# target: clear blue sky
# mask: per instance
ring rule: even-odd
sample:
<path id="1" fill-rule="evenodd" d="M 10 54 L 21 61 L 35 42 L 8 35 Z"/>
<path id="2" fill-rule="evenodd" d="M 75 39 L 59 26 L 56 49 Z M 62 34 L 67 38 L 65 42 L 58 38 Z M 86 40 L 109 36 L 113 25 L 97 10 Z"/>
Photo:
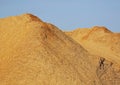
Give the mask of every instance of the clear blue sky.
<path id="1" fill-rule="evenodd" d="M 37 16 L 43 20 L 44 21 L 52 23 L 60 28 L 60 29 L 65 30 L 72 30 L 80 27 L 80 28 L 96 26 L 97 25 L 101 26 L 105 26 L 111 30 L 115 32 L 120 32 L 120 0 L 0 0 L 0 18 L 6 17 L 9 16 L 17 15 L 25 13 L 31 13 Z"/>

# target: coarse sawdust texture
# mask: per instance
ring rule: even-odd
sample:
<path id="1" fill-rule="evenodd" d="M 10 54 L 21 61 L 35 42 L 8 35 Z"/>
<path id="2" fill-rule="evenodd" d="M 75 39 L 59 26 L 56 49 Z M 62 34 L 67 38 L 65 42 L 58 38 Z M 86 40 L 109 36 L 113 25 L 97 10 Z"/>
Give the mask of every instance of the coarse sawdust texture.
<path id="1" fill-rule="evenodd" d="M 60 30 L 55 26 L 49 23 L 44 22 L 37 17 L 31 14 L 24 14 L 22 15 L 9 17 L 0 19 L 0 85 L 101 85 L 101 82 L 97 75 L 91 57 L 94 55 L 92 55 L 76 41 L 68 36 L 63 32 Z"/>
<path id="2" fill-rule="evenodd" d="M 91 28 L 79 28 L 75 30 L 67 32 L 65 32 L 66 34 L 72 38 L 86 49 L 90 54 L 94 55 L 96 55 L 91 57 L 92 61 L 92 63 L 93 61 L 96 68 L 96 73 L 102 84 L 103 85 L 119 85 L 120 83 L 120 33 L 114 33 L 106 28 L 106 27 L 95 26 Z M 103 58 L 104 61 L 103 62 L 101 58 Z"/>

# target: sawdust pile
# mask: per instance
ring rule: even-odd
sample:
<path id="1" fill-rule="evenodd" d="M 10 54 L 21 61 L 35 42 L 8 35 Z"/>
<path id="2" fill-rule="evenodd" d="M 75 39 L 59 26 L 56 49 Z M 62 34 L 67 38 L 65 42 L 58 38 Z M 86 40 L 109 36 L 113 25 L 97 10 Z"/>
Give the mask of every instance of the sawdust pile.
<path id="1" fill-rule="evenodd" d="M 91 28 L 79 28 L 75 30 L 69 32 L 65 32 L 65 33 L 79 43 L 91 54 L 96 55 L 92 57 L 94 64 L 96 68 L 96 73 L 102 84 L 103 85 L 119 85 L 120 83 L 120 33 L 114 33 L 107 29 L 106 27 L 95 26 Z M 100 64 L 100 62 L 103 64 L 103 65 Z M 100 68 L 101 65 L 102 67 Z"/>
<path id="2" fill-rule="evenodd" d="M 23 15 L 9 17 L 0 19 L 0 85 L 119 85 L 120 83 L 120 33 L 114 33 L 109 30 L 105 27 L 93 26 L 95 27 L 89 28 L 85 28 L 81 29 L 81 28 L 68 32 L 64 32 L 55 26 L 49 23 L 43 21 L 37 17 L 31 14 L 21 14 Z"/>
<path id="3" fill-rule="evenodd" d="M 25 14 L 17 16 L 16 16 L 0 19 L 0 85 L 95 85 L 93 84 L 101 85 L 97 76 L 95 72 L 95 68 L 91 65 L 93 65 L 90 58 L 91 55 L 79 44 L 71 38 L 69 37 L 55 26 L 51 24 L 44 22 L 35 16 L 31 14 Z"/>

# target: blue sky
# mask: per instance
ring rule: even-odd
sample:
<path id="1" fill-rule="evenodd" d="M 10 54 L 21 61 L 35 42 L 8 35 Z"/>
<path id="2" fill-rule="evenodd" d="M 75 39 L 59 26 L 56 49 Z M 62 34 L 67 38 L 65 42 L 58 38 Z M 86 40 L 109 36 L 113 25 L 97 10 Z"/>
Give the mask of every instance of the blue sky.
<path id="1" fill-rule="evenodd" d="M 109 29 L 115 32 L 120 32 L 120 0 L 47 0 L 49 1 L 45 0 L 0 0 L 0 18 L 17 15 L 25 13 L 31 13 L 37 16 L 43 20 L 44 21 L 49 22 L 59 27 L 60 29 L 65 30 L 72 30 L 78 28 L 83 28 L 90 27 L 98 25 L 99 26 L 105 26 Z"/>

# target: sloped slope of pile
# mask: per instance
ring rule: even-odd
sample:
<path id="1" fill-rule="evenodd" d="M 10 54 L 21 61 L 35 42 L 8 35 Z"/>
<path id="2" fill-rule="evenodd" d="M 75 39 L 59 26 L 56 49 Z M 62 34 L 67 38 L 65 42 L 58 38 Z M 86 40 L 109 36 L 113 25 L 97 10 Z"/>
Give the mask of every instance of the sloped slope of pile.
<path id="1" fill-rule="evenodd" d="M 119 78 L 120 74 L 120 33 L 114 33 L 107 29 L 108 28 L 102 27 L 94 26 L 96 27 L 94 27 L 90 29 L 86 28 L 82 29 L 77 29 L 73 31 L 69 32 L 66 32 L 67 35 L 71 37 L 76 41 L 81 44 L 84 48 L 88 50 L 88 52 L 94 55 L 97 55 L 90 58 L 94 59 L 91 61 L 93 61 L 96 68 L 96 73 L 102 84 L 103 85 L 119 85 L 120 83 L 120 76 Z"/>
<path id="2" fill-rule="evenodd" d="M 94 72 L 94 67 L 92 67 L 89 56 L 90 56 L 85 49 L 84 49 L 77 43 L 67 36 L 60 30 L 56 27 L 51 24 L 46 23 L 39 19 L 37 17 L 30 14 L 24 14 L 19 16 L 11 17 L 0 19 L 0 71 L 0 85 L 92 85 L 97 84 L 95 85 L 100 85 L 95 73 Z"/>

